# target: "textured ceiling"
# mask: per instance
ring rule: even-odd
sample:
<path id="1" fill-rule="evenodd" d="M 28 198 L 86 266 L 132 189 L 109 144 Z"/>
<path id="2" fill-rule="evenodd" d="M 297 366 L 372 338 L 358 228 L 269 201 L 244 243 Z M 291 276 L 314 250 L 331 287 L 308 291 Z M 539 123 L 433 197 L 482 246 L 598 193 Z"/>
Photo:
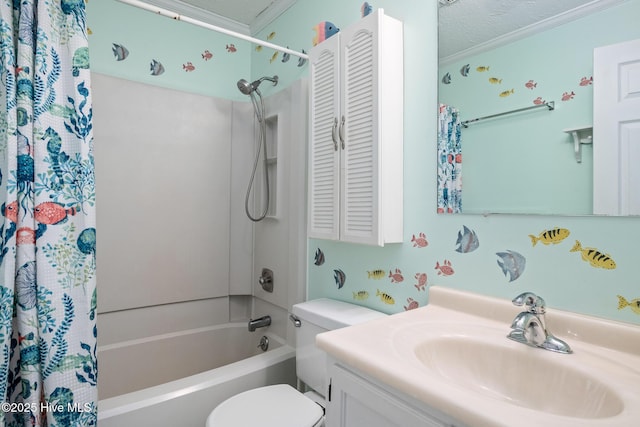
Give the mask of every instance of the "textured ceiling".
<path id="1" fill-rule="evenodd" d="M 441 4 L 439 8 L 439 56 L 443 58 L 506 35 L 512 35 L 516 33 L 525 33 L 529 30 L 535 31 L 533 27 L 540 28 L 558 25 L 586 14 L 619 3 L 619 0 L 465 0 L 458 0 L 451 3 Z"/>
<path id="2" fill-rule="evenodd" d="M 509 36 L 534 32 L 534 28 L 548 28 L 624 1 L 639 1 L 637 0 L 439 0 L 439 58 L 446 58 L 476 46 Z M 142 0 L 197 19 L 247 34 L 255 34 L 264 28 L 297 0 Z M 422 1 L 438 1 L 436 0 L 418 0 Z M 375 0 L 370 2 L 375 6 Z"/>

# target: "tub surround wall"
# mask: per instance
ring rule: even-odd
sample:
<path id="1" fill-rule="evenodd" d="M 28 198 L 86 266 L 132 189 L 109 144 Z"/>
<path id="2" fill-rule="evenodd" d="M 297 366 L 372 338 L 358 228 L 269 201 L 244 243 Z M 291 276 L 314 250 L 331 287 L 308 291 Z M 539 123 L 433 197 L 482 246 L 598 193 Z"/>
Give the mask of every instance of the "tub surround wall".
<path id="1" fill-rule="evenodd" d="M 246 176 L 251 160 L 251 143 L 232 143 L 232 136 L 246 142 L 241 123 L 251 119 L 252 110 L 244 104 L 154 86 L 93 73 L 94 118 L 97 186 L 100 194 L 98 221 L 103 237 L 98 244 L 100 345 L 104 345 L 123 340 L 228 322 L 233 308 L 233 316 L 248 318 L 247 310 L 238 308 L 239 301 L 246 304 L 248 300 L 235 299 L 231 305 L 229 295 L 251 295 L 251 265 L 253 257 L 253 228 L 241 209 L 242 203 L 236 200 L 231 204 L 232 193 L 238 193 L 241 179 L 233 174 Z"/>
<path id="2" fill-rule="evenodd" d="M 97 191 L 100 195 L 100 207 L 97 220 L 102 230 L 98 245 L 98 273 L 100 277 L 100 313 L 162 304 L 228 296 L 229 280 L 229 213 L 231 162 L 231 101 L 220 100 L 128 81 L 94 73 L 92 77 L 93 94 Z"/>

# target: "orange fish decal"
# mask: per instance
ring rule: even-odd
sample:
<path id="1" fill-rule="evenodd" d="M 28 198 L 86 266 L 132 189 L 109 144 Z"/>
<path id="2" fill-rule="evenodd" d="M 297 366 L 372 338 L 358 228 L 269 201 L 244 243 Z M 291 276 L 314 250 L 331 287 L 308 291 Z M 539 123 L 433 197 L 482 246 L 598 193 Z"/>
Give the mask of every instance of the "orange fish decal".
<path id="1" fill-rule="evenodd" d="M 34 216 L 36 221 L 43 224 L 54 225 L 66 221 L 68 215 L 76 215 L 76 207 L 66 208 L 61 204 L 54 202 L 45 202 L 38 205 L 34 208 Z"/>
<path id="2" fill-rule="evenodd" d="M 6 218 L 15 223 L 19 222 L 18 221 L 17 216 L 18 218 L 18 207 L 17 200 L 5 205 L 2 206 L 2 213 Z"/>

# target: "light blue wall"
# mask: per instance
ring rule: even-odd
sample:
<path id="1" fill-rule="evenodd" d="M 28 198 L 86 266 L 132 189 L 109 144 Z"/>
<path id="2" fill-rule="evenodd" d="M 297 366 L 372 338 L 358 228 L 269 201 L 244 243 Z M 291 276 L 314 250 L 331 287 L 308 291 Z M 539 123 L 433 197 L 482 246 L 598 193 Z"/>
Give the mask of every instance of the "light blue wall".
<path id="1" fill-rule="evenodd" d="M 310 298 L 325 296 L 353 302 L 353 293 L 365 289 L 370 295 L 367 300 L 356 302 L 390 313 L 403 311 L 409 298 L 423 305 L 427 302 L 427 292 L 416 288 L 416 274 L 426 273 L 429 285 L 436 284 L 510 299 L 522 291 L 530 290 L 542 295 L 552 307 L 640 324 L 640 316 L 627 308 L 618 311 L 618 294 L 630 300 L 640 297 L 638 278 L 640 272 L 636 244 L 640 239 L 640 220 L 636 218 L 596 218 L 592 217 L 492 215 L 487 217 L 463 215 L 437 215 L 435 191 L 436 163 L 436 110 L 438 101 L 437 36 L 437 1 L 412 0 L 408 1 L 385 0 L 372 4 L 404 22 L 405 121 L 404 164 L 405 196 L 404 243 L 380 248 L 310 239 L 308 258 L 308 294 Z M 153 48 L 175 60 L 174 70 L 163 84 L 185 90 L 206 92 L 218 80 L 215 74 L 206 74 L 204 83 L 191 81 L 195 74 L 181 71 L 182 62 L 198 56 L 208 45 L 202 41 L 211 36 L 172 22 L 160 23 L 164 18 L 122 8 L 113 0 L 89 1 L 89 18 L 92 66 L 97 71 L 129 78 L 160 82 L 146 76 L 150 54 L 146 54 L 135 71 L 123 76 L 123 63 L 112 63 L 111 43 L 131 43 L 131 60 L 138 47 Z M 312 26 L 321 21 L 328 20 L 343 28 L 359 19 L 361 0 L 332 0 L 322 1 L 300 0 L 264 32 L 276 32 L 274 42 L 296 49 L 309 49 L 313 35 Z M 230 98 L 236 97 L 235 81 L 244 73 L 254 76 L 280 74 L 284 86 L 306 72 L 307 68 L 280 61 L 269 62 L 267 55 L 253 51 L 250 61 L 230 66 L 224 86 Z M 497 252 L 515 251 L 527 258 L 524 274 L 510 283 L 497 264 Z M 593 267 L 582 259 L 580 252 L 570 252 L 576 240 L 611 256 L 617 264 L 617 269 L 609 270 Z M 555 245 L 532 244 L 529 236 L 557 227 L 570 229 L 570 237 Z M 456 238 L 465 225 L 477 233 L 481 245 L 471 253 L 456 253 Z M 388 277 L 377 280 L 367 279 L 367 271 L 381 269 L 387 273 L 398 268 L 405 280 L 393 284 Z M 173 26 L 171 36 L 182 41 L 153 44 L 155 32 L 166 32 L 165 25 Z M 454 273 L 448 276 L 437 274 L 436 264 L 441 265 L 449 260 Z M 346 273 L 346 282 L 340 290 L 336 285 L 333 274 L 337 268 Z M 396 304 L 387 305 L 374 295 L 377 289 L 392 296 Z M 414 247 L 411 239 L 423 232 L 428 242 L 427 247 Z M 314 266 L 314 253 L 318 247 L 324 252 L 326 261 L 322 266 Z M 192 45 L 192 56 L 183 52 Z M 221 40 L 222 49 L 228 41 Z"/>
<path id="2" fill-rule="evenodd" d="M 436 163 L 435 148 L 438 69 L 437 58 L 437 1 L 376 1 L 372 6 L 384 8 L 386 13 L 404 22 L 405 121 L 404 158 L 405 201 L 404 206 L 405 243 L 391 245 L 381 248 L 309 239 L 308 268 L 308 297 L 313 298 L 325 296 L 353 302 L 353 292 L 368 291 L 369 299 L 354 302 L 390 313 L 402 311 L 411 299 L 422 305 L 427 302 L 427 290 L 418 289 L 416 276 L 426 272 L 429 286 L 436 284 L 510 299 L 521 292 L 529 290 L 545 296 L 548 306 L 627 322 L 640 323 L 640 316 L 629 309 L 618 310 L 618 294 L 630 300 L 640 297 L 637 281 L 639 270 L 635 243 L 640 237 L 640 220 L 636 218 L 595 218 L 591 217 L 494 215 L 489 217 L 462 215 L 437 215 L 435 191 Z M 272 25 L 278 31 L 297 32 L 298 38 L 309 41 L 314 34 L 308 29 L 320 21 L 328 20 L 340 27 L 345 27 L 359 19 L 361 0 L 339 0 L 319 2 L 308 0 L 299 0 L 296 4 Z M 593 267 L 581 258 L 581 252 L 570 252 L 576 241 L 611 255 L 618 267 L 612 270 Z M 525 270 L 519 278 L 510 282 L 499 267 L 497 252 L 518 251 L 526 260 Z M 480 244 L 477 250 L 467 253 L 456 252 L 456 240 L 464 225 L 477 232 Z M 557 227 L 567 228 L 571 235 L 556 245 L 532 244 L 530 234 L 537 236 L 542 232 Z M 347 275 L 344 286 L 339 289 L 334 279 L 334 271 L 339 269 Z M 423 232 L 428 242 L 426 247 L 415 247 L 411 239 Z M 392 296 L 396 304 L 387 305 L 376 295 L 377 290 Z M 388 273 L 400 269 L 405 280 L 393 284 Z M 323 250 L 325 261 L 321 266 L 314 265 L 314 256 L 317 249 Z M 385 277 L 377 280 L 368 278 L 367 271 L 385 270 Z M 447 276 L 435 269 L 448 261 L 454 272 Z M 253 74 L 260 74 L 261 67 L 252 60 Z M 545 45 L 530 48 L 547 49 Z M 512 63 L 518 63 L 514 53 Z"/>
<path id="3" fill-rule="evenodd" d="M 87 21 L 90 32 L 89 42 L 92 71 L 140 82 L 217 97 L 235 100 L 248 99 L 235 87 L 239 78 L 250 78 L 251 44 L 247 42 L 186 23 L 173 20 L 112 0 L 95 0 L 87 3 Z M 129 52 L 125 59 L 118 61 L 113 51 L 114 44 L 124 46 Z M 160 62 L 165 69 L 164 73 L 155 76 L 150 73 L 150 65 L 153 60 Z M 233 43 L 237 51 L 231 52 L 226 48 Z M 205 51 L 211 52 L 212 56 L 209 60 Z M 192 71 L 189 62 L 193 67 Z"/>
<path id="4" fill-rule="evenodd" d="M 640 12 L 640 1 L 623 4 L 498 48 L 441 65 L 439 72 L 439 101 L 458 108 L 463 120 L 535 105 L 533 100 L 555 101 L 556 110 L 550 112 L 544 108 L 481 122 L 462 130 L 463 164 L 463 212 L 504 212 L 572 214 L 590 214 L 592 210 L 592 149 L 590 145 L 583 146 L 582 164 L 575 161 L 573 140 L 563 129 L 592 126 L 593 84 L 580 85 L 582 78 L 590 79 L 593 75 L 593 48 L 640 37 L 640 26 L 636 23 Z M 460 71 L 466 64 L 470 68 L 464 77 Z M 450 78 L 448 85 L 442 82 L 447 73 Z M 502 92 L 509 92 L 508 96 L 500 97 Z"/>

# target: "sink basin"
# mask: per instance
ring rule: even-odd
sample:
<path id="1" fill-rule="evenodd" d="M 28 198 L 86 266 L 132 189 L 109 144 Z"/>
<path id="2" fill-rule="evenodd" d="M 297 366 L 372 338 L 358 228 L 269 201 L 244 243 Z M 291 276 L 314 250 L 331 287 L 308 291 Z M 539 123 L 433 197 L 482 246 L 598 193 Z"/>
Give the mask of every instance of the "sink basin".
<path id="1" fill-rule="evenodd" d="M 562 416 L 587 419 L 612 417 L 620 413 L 624 407 L 622 400 L 614 391 L 592 376 L 571 366 L 571 355 L 563 355 L 525 346 L 517 347 L 505 337 L 503 343 L 486 342 L 465 336 L 440 336 L 430 338 L 418 344 L 415 348 L 415 354 L 421 363 L 447 383 L 456 385 L 488 397 L 501 400 L 526 408 Z"/>

